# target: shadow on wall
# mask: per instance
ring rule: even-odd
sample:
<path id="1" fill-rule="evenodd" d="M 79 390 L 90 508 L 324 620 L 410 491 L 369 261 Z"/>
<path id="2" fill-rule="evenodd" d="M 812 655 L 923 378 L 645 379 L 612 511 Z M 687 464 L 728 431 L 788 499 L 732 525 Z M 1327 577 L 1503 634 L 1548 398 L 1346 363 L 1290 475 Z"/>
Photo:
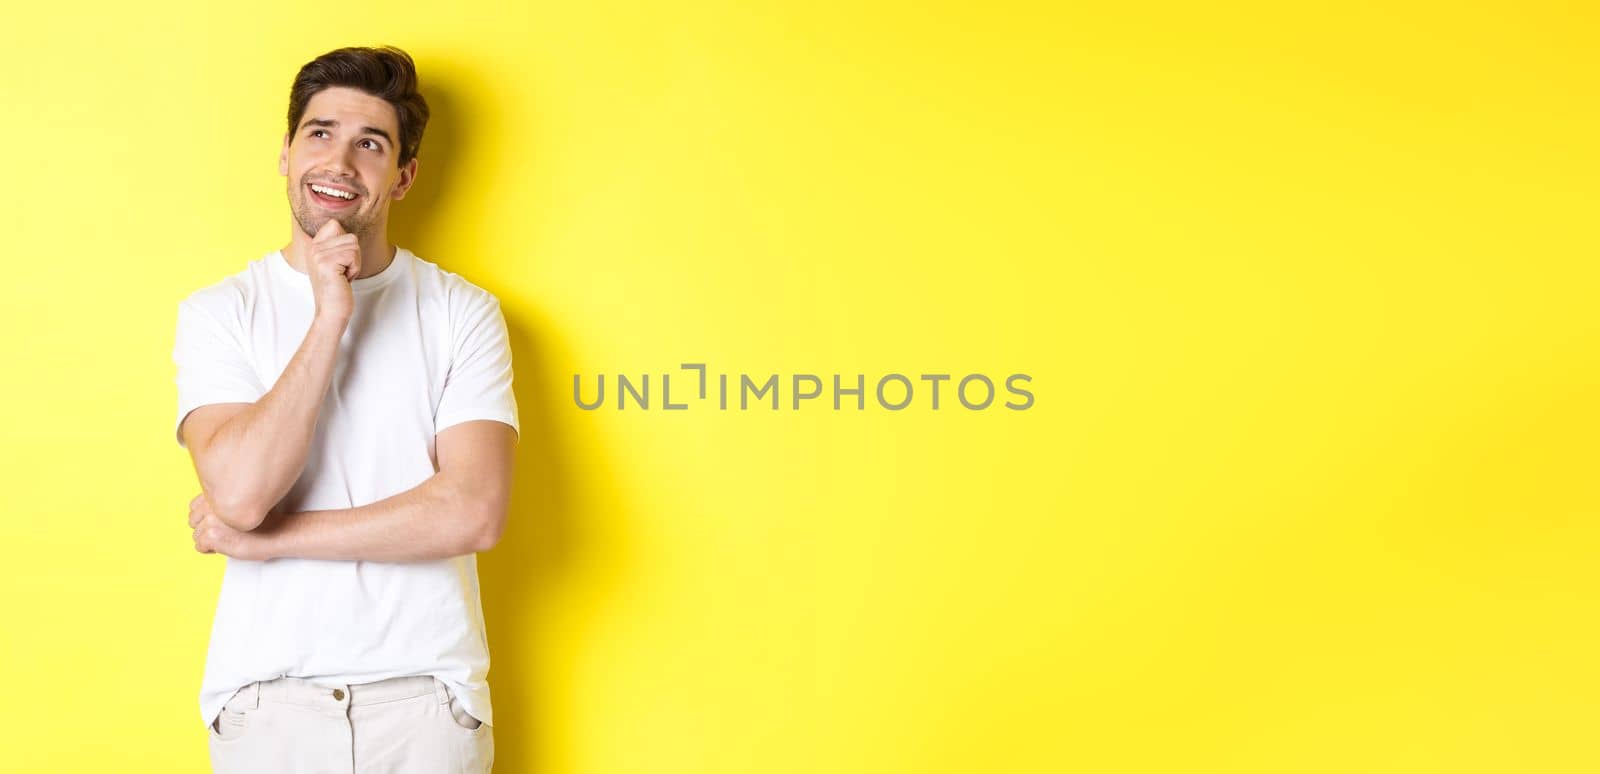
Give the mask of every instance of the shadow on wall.
<path id="1" fill-rule="evenodd" d="M 556 622 L 586 624 L 597 610 L 585 609 L 581 621 L 557 611 L 561 598 L 570 599 L 571 582 L 584 571 L 583 557 L 589 549 L 594 507 L 581 502 L 572 481 L 572 455 L 563 441 L 554 412 L 561 405 L 551 389 L 561 382 L 541 356 L 548 351 L 547 339 L 539 339 L 540 325 L 524 325 L 519 316 L 506 315 L 513 352 L 514 383 L 522 432 L 516 450 L 515 478 L 507 526 L 497 547 L 478 556 L 480 584 L 491 656 L 490 683 L 496 718 L 496 770 L 527 772 L 552 771 L 550 752 L 571 748 L 569 721 L 577 710 L 569 707 L 571 666 L 557 661 L 554 656 L 573 652 L 573 640 L 582 648 L 583 631 L 562 630 Z"/>
<path id="2" fill-rule="evenodd" d="M 471 139 L 456 128 L 464 122 L 459 112 L 464 106 L 455 99 L 448 84 L 424 79 L 421 90 L 430 110 L 430 116 L 418 153 L 418 168 L 415 182 L 404 198 L 391 206 L 388 230 L 391 242 L 406 247 L 419 256 L 449 255 L 449 245 L 441 245 L 443 251 L 435 251 L 430 227 L 433 214 L 449 192 L 457 160 L 466 156 L 466 143 Z"/>
<path id="3" fill-rule="evenodd" d="M 489 679 L 495 716 L 496 771 L 535 772 L 545 769 L 551 752 L 572 747 L 558 741 L 570 733 L 561 723 L 574 714 L 549 700 L 553 697 L 564 703 L 572 694 L 565 686 L 571 669 L 545 655 L 572 651 L 574 639 L 582 647 L 581 633 L 551 628 L 553 603 L 581 567 L 585 550 L 584 523 L 593 523 L 593 506 L 579 502 L 568 461 L 573 459 L 555 415 L 562 410 L 561 377 L 550 369 L 560 350 L 555 325 L 537 319 L 537 309 L 513 310 L 502 304 L 513 352 L 514 389 L 519 411 L 520 437 L 516 452 L 515 477 L 507 527 L 495 549 L 478 555 L 479 579 L 491 659 Z M 448 80 L 425 78 L 422 89 L 432 114 L 420 149 L 417 179 L 408 195 L 391 209 L 390 240 L 454 272 L 447 260 L 455 251 L 430 228 L 433 216 L 453 192 L 453 174 L 473 139 L 463 128 L 479 124 L 474 118 L 493 106 L 468 106 Z M 506 223 L 509 242 L 534 245 L 533 235 L 519 233 L 520 223 Z M 513 181 L 492 178 L 473 182 L 492 191 Z M 593 475 L 608 467 L 599 460 L 584 459 L 581 466 Z M 478 278 L 466 277 L 500 298 L 502 289 Z M 533 260 L 537 250 L 519 250 L 508 260 Z M 598 611 L 590 607 L 578 623 L 586 623 Z M 617 503 L 616 493 L 607 493 L 607 504 Z M 548 645 L 558 637 L 563 645 L 558 649 Z M 568 614 L 561 619 L 570 626 L 575 620 Z M 494 155 L 494 148 L 474 149 Z"/>

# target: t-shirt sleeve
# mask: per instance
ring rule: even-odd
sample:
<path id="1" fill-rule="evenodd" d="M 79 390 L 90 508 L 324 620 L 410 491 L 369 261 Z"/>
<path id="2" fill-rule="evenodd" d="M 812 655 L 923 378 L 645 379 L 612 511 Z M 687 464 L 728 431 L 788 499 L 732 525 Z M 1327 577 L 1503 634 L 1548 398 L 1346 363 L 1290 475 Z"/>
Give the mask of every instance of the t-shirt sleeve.
<path id="1" fill-rule="evenodd" d="M 178 401 L 175 434 L 180 447 L 186 446 L 181 431 L 182 420 L 192 411 L 200 406 L 221 403 L 250 403 L 259 399 L 267 392 L 249 361 L 238 333 L 230 330 L 191 299 L 179 303 L 173 358 L 176 365 L 176 381 Z"/>
<path id="2" fill-rule="evenodd" d="M 499 421 L 511 426 L 520 435 L 518 411 L 513 389 L 512 356 L 507 328 L 498 300 L 483 290 L 468 296 L 472 301 L 453 326 L 451 363 L 435 417 L 435 433 L 460 422 L 482 419 Z"/>

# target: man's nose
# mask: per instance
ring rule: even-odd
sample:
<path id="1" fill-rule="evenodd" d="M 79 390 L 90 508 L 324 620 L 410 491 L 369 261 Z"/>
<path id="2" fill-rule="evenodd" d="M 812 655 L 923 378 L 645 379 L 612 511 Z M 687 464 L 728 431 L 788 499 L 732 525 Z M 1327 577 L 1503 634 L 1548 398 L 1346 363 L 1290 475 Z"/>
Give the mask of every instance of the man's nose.
<path id="1" fill-rule="evenodd" d="M 327 171 L 339 177 L 345 177 L 352 173 L 354 169 L 353 162 L 351 158 L 351 150 L 347 148 L 333 149 L 325 161 L 324 166 Z"/>

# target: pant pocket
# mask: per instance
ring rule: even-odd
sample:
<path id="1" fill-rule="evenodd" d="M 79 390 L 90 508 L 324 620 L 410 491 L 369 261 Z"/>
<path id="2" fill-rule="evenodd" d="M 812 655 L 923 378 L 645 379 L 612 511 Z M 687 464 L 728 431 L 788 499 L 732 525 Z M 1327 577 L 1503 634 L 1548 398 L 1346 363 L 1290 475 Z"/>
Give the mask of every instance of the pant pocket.
<path id="1" fill-rule="evenodd" d="M 252 711 L 240 697 L 241 689 L 228 699 L 210 728 L 211 737 L 218 742 L 232 741 L 244 735 L 248 728 Z"/>
<path id="2" fill-rule="evenodd" d="M 481 721 L 465 710 L 455 692 L 448 684 L 435 678 L 436 687 L 447 697 L 447 706 L 448 714 L 457 728 L 470 735 L 474 735 L 484 728 Z"/>
<path id="3" fill-rule="evenodd" d="M 481 728 L 482 722 L 467 712 L 452 692 L 449 703 L 449 709 L 454 722 L 464 730 L 476 731 Z"/>

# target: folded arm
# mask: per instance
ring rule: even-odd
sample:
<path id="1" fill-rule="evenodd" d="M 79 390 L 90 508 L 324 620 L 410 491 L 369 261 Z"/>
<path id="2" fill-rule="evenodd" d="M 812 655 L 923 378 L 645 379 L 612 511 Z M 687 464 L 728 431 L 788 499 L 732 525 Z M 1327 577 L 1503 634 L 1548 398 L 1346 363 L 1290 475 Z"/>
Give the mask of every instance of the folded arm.
<path id="1" fill-rule="evenodd" d="M 252 559 L 299 558 L 400 562 L 433 560 L 488 550 L 498 542 L 507 518 L 517 435 L 512 427 L 499 421 L 475 420 L 452 425 L 436 435 L 435 446 L 439 467 L 437 473 L 412 489 L 372 503 L 353 508 L 273 514 L 256 531 L 238 533 L 237 554 L 226 549 L 222 552 Z"/>

